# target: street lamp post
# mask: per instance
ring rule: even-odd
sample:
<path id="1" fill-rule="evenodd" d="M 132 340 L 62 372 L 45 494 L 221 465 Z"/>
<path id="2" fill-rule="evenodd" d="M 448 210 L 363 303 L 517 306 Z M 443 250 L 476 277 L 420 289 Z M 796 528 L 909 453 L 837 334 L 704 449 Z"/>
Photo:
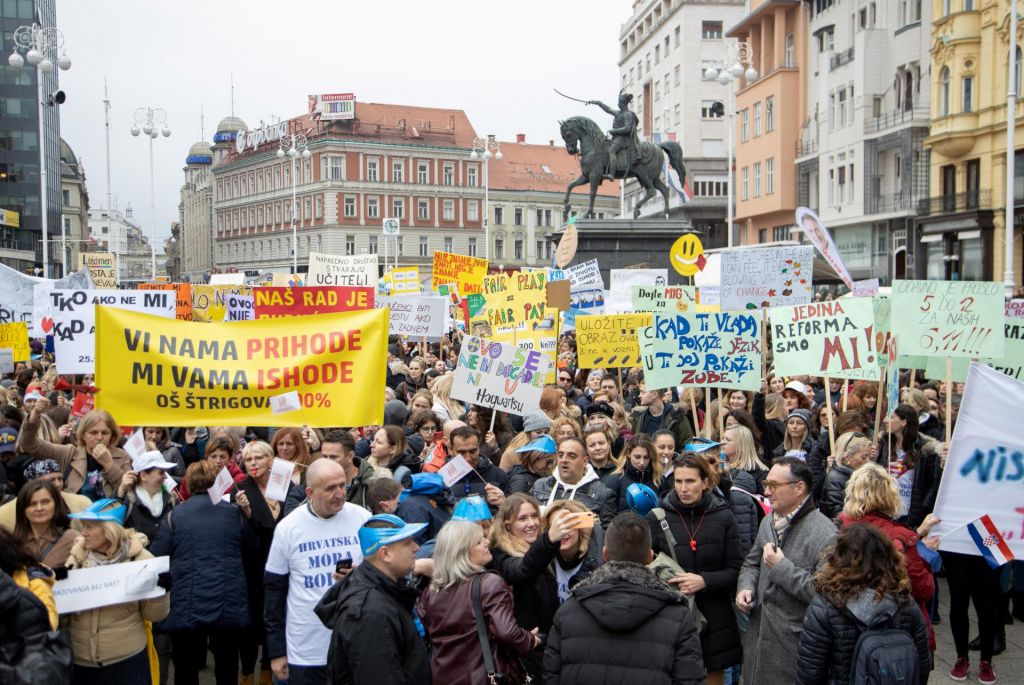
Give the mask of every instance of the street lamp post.
<path id="1" fill-rule="evenodd" d="M 19 69 L 27 62 L 36 69 L 37 93 L 38 106 L 40 197 L 43 276 L 48 278 L 50 274 L 48 240 L 48 205 L 45 150 L 46 144 L 44 119 L 45 107 L 64 103 L 64 93 L 59 90 L 44 98 L 43 77 L 53 71 L 54 62 L 49 55 L 61 48 L 61 54 L 56 60 L 56 65 L 60 70 L 65 71 L 71 68 L 71 61 L 63 50 L 64 38 L 63 33 L 55 27 L 46 27 L 33 24 L 29 26 L 21 26 L 12 34 L 13 50 L 7 61 L 12 68 Z M 25 51 L 24 58 L 20 53 L 21 49 Z"/>
<path id="2" fill-rule="evenodd" d="M 1007 300 L 1012 299 L 1015 286 L 1014 263 L 1014 234 L 1015 176 L 1015 139 L 1017 88 L 1017 28 L 1018 20 L 1015 1 L 1009 13 L 1010 23 L 1008 59 L 1009 63 L 1008 74 L 1006 140 L 1006 194 L 1004 212 L 1004 278 L 1005 296 Z"/>
<path id="3" fill-rule="evenodd" d="M 484 138 L 475 138 L 473 142 L 473 149 L 470 155 L 471 159 L 483 158 L 483 184 L 484 192 L 483 221 L 485 236 L 485 258 L 490 260 L 490 248 L 491 244 L 489 226 L 489 162 L 492 157 L 499 162 L 503 157 L 500 149 L 501 145 L 492 134 Z"/>
<path id="4" fill-rule="evenodd" d="M 151 266 L 152 278 L 156 280 L 156 270 L 155 247 L 157 229 L 155 203 L 155 193 L 153 141 L 161 135 L 165 138 L 171 136 L 171 131 L 167 126 L 167 114 L 164 109 L 147 107 L 136 108 L 134 115 L 134 124 L 130 130 L 131 135 L 137 137 L 141 132 L 149 138 L 149 153 L 152 233 L 150 239 Z"/>
<path id="5" fill-rule="evenodd" d="M 287 155 L 291 158 L 292 202 L 291 222 L 292 226 L 292 244 L 291 248 L 293 265 L 292 274 L 298 274 L 297 262 L 298 256 L 297 233 L 297 171 L 296 162 L 301 153 L 303 160 L 311 157 L 306 136 L 300 132 L 293 134 L 287 134 L 280 139 L 280 146 L 276 154 L 279 159 Z"/>
<path id="6" fill-rule="evenodd" d="M 735 145 L 734 141 L 735 115 L 735 91 L 732 82 L 743 76 L 748 83 L 755 81 L 759 75 L 753 64 L 753 48 L 749 42 L 739 42 L 734 45 L 727 45 L 722 66 L 713 65 L 708 67 L 704 73 L 706 80 L 718 80 L 720 84 L 728 87 L 728 105 L 727 116 L 728 136 L 727 201 L 727 246 L 731 248 L 734 244 L 734 230 L 733 207 L 735 194 L 734 181 L 734 165 Z M 726 67 L 730 62 L 732 66 Z"/>

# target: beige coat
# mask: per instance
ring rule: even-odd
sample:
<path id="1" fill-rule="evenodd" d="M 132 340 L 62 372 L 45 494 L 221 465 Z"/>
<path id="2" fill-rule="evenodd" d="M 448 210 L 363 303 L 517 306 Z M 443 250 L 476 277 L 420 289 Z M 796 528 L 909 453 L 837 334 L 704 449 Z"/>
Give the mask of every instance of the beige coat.
<path id="1" fill-rule="evenodd" d="M 68 445 L 51 443 L 39 437 L 39 421 L 30 411 L 29 416 L 23 423 L 20 435 L 22 451 L 38 458 L 54 459 L 67 474 L 65 481 L 65 490 L 77 494 L 84 484 L 87 474 L 87 455 L 84 447 L 77 445 Z M 103 473 L 105 497 L 111 498 L 116 497 L 117 489 L 124 474 L 132 469 L 131 459 L 125 451 L 117 446 L 110 449 L 113 462 Z"/>
<path id="2" fill-rule="evenodd" d="M 116 663 L 137 654 L 148 646 L 144 621 L 157 622 L 167 617 L 170 606 L 168 592 L 162 597 L 101 607 L 64 616 L 62 622 L 69 629 L 76 664 L 95 667 Z M 128 558 L 130 562 L 151 558 L 151 554 L 144 548 L 147 538 L 140 533 L 130 533 Z M 79 568 L 83 566 L 87 554 L 83 537 L 78 537 L 68 560 L 68 568 Z"/>

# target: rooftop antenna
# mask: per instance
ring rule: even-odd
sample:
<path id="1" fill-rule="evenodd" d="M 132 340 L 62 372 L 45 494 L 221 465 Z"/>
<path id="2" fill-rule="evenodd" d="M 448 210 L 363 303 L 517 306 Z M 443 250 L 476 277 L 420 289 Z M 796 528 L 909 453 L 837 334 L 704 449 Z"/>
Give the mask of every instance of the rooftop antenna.
<path id="1" fill-rule="evenodd" d="M 230 74 L 230 115 L 234 118 L 234 93 L 233 74 L 233 70 Z"/>
<path id="2" fill-rule="evenodd" d="M 107 203 L 108 209 L 113 209 L 112 199 L 111 178 L 110 153 L 110 101 L 108 96 L 107 81 L 106 76 L 104 79 L 104 97 L 103 101 L 105 113 L 106 160 Z"/>
<path id="3" fill-rule="evenodd" d="M 204 111 L 204 107 L 201 102 L 200 108 L 201 140 L 205 141 L 205 128 Z"/>

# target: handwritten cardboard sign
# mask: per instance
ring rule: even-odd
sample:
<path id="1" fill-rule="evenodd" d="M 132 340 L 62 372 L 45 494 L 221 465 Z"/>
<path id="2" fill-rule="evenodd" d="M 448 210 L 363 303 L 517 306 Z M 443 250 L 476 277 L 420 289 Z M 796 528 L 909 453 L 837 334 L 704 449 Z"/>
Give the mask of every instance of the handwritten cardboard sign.
<path id="1" fill-rule="evenodd" d="M 871 298 L 845 298 L 837 300 L 787 307 L 781 307 L 770 309 L 775 374 L 786 376 L 806 374 L 853 379 L 878 380 L 880 371 L 880 358 L 885 356 L 884 347 L 879 351 L 875 325 L 875 308 Z M 884 333 L 880 339 L 884 345 Z"/>
<path id="2" fill-rule="evenodd" d="M 553 366 L 551 357 L 539 350 L 527 350 L 512 344 L 466 335 L 463 341 L 454 375 L 452 395 L 455 399 L 469 403 L 493 408 L 520 416 L 538 408 L 545 381 Z"/>
<path id="3" fill-rule="evenodd" d="M 101 607 L 159 597 L 164 595 L 166 590 L 156 584 L 158 574 L 169 572 L 169 557 L 163 556 L 143 560 L 70 570 L 66 578 L 55 583 L 51 589 L 59 614 L 68 614 Z"/>
<path id="4" fill-rule="evenodd" d="M 305 284 L 312 286 L 328 285 L 333 286 L 369 286 L 376 287 L 378 276 L 378 258 L 377 254 L 355 255 L 333 255 L 316 252 L 310 252 L 309 259 L 309 269 Z"/>
<path id="5" fill-rule="evenodd" d="M 459 293 L 464 296 L 471 293 L 481 293 L 483 280 L 487 273 L 488 263 L 486 259 L 439 251 L 435 251 L 433 256 L 432 273 L 432 288 L 451 283 L 457 284 Z"/>
<path id="6" fill-rule="evenodd" d="M 641 327 L 650 325 L 652 320 L 650 313 L 589 315 L 576 317 L 578 363 L 581 368 L 619 368 L 637 365 L 640 355 L 638 340 L 638 331 Z"/>
<path id="7" fill-rule="evenodd" d="M 414 339 L 425 337 L 431 340 L 439 340 L 447 330 L 448 304 L 445 298 L 438 296 L 378 296 L 374 306 L 379 309 L 386 308 L 390 309 L 389 330 L 391 334 L 407 336 Z"/>
<path id="8" fill-rule="evenodd" d="M 991 282 L 898 280 L 893 283 L 891 320 L 894 334 L 898 341 L 900 354 L 907 355 L 986 358 L 1003 356 L 1004 347 L 1003 322 L 1005 315 L 1004 284 Z"/>
<path id="9" fill-rule="evenodd" d="M 814 247 L 809 245 L 727 250 L 721 254 L 721 288 L 720 303 L 722 311 L 739 311 L 810 303 L 812 293 L 812 270 Z"/>
<path id="10" fill-rule="evenodd" d="M 761 367 L 761 318 L 757 313 L 723 312 L 719 313 L 684 313 L 668 315 L 655 314 L 652 323 L 639 329 L 640 351 L 647 389 L 659 389 L 687 385 L 703 387 L 728 387 L 754 391 L 760 387 Z"/>
<path id="11" fill-rule="evenodd" d="M 10 349 L 13 357 L 13 361 L 29 361 L 31 354 L 28 335 L 28 327 L 26 322 L 22 321 L 20 322 L 0 324 L 0 348 L 6 348 Z"/>

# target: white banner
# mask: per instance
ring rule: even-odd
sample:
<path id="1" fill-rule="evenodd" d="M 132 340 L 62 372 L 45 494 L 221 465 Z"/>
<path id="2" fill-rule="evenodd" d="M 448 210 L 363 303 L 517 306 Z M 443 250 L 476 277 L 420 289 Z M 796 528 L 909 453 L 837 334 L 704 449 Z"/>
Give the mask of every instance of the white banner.
<path id="1" fill-rule="evenodd" d="M 43 337 L 44 333 L 33 324 L 35 318 L 37 322 L 47 310 L 48 301 L 43 301 L 37 306 L 34 300 L 36 287 L 42 285 L 47 291 L 56 287 L 73 288 L 88 288 L 93 286 L 88 270 L 81 270 L 57 281 L 33 277 L 19 272 L 0 263 L 0 317 L 0 323 L 10 323 L 27 322 L 30 337 Z"/>
<path id="2" fill-rule="evenodd" d="M 67 614 L 117 604 L 161 597 L 167 592 L 156 584 L 158 574 L 169 572 L 169 557 L 164 556 L 137 561 L 70 570 L 66 579 L 58 581 L 53 585 L 52 591 L 59 614 Z"/>
<path id="3" fill-rule="evenodd" d="M 571 289 L 586 289 L 595 288 L 603 290 L 605 286 L 599 267 L 598 259 L 594 259 L 567 267 L 565 270 L 566 275 L 570 281 Z"/>
<path id="4" fill-rule="evenodd" d="M 339 286 L 369 286 L 376 287 L 378 276 L 378 258 L 376 254 L 339 256 L 315 252 L 311 252 L 309 256 L 309 270 L 305 283 L 308 286 L 332 285 Z"/>
<path id="5" fill-rule="evenodd" d="M 215 273 L 210 275 L 209 281 L 209 285 L 245 285 L 244 281 L 245 275 L 241 272 L 231 272 L 229 273 Z"/>
<path id="6" fill-rule="evenodd" d="M 1021 512 L 1021 487 L 1024 480 L 1024 436 L 1017 430 L 1020 419 L 1020 407 L 1024 406 L 1024 384 L 983 364 L 973 363 L 970 369 L 933 513 L 942 521 L 932 532 L 941 537 L 941 550 L 980 556 L 980 552 L 964 526 L 985 514 L 989 515 L 1018 559 L 1024 558 L 1024 518 Z"/>
<path id="7" fill-rule="evenodd" d="M 175 290 L 123 290 L 93 289 L 89 290 L 51 290 L 48 295 L 53 320 L 42 321 L 45 332 L 54 336 L 54 347 L 59 371 L 63 374 L 94 374 L 95 360 L 95 305 L 100 304 L 142 313 L 146 313 L 173 319 L 176 313 Z"/>
<path id="8" fill-rule="evenodd" d="M 633 311 L 632 296 L 632 287 L 636 285 L 646 287 L 667 285 L 668 269 L 611 269 L 610 274 L 610 288 L 605 302 L 604 313 L 629 313 Z"/>
<path id="9" fill-rule="evenodd" d="M 448 329 L 448 299 L 438 296 L 376 296 L 374 303 L 376 309 L 390 308 L 389 334 L 403 335 L 415 340 L 425 337 L 429 340 L 439 340 Z"/>
<path id="10" fill-rule="evenodd" d="M 539 350 L 529 350 L 517 347 L 509 342 L 499 342 L 468 335 L 464 338 L 460 351 L 451 394 L 455 399 L 469 403 L 490 407 L 513 414 L 522 415 L 538 408 L 545 379 L 553 364 L 550 356 Z"/>

